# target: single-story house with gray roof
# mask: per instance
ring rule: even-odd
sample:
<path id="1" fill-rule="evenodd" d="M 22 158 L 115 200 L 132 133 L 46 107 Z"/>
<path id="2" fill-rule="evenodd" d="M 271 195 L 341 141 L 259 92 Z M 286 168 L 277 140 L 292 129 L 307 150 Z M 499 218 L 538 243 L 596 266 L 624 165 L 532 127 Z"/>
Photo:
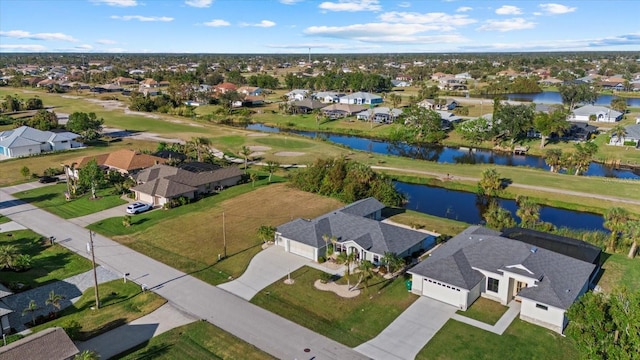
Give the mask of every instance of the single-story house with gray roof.
<path id="1" fill-rule="evenodd" d="M 401 257 L 409 256 L 414 252 L 430 248 L 436 243 L 433 236 L 425 232 L 405 228 L 386 223 L 381 221 L 381 211 L 385 206 L 373 198 L 367 198 L 313 219 L 303 219 L 299 218 L 277 227 L 275 237 L 275 244 L 284 247 L 285 251 L 302 256 L 314 261 L 325 254 L 326 248 L 331 242 L 325 242 L 325 238 L 335 238 L 335 252 L 355 253 L 356 261 L 369 260 L 375 265 L 380 265 L 385 253 L 389 252 Z"/>
<path id="2" fill-rule="evenodd" d="M 612 135 L 609 142 L 609 145 L 613 145 L 622 146 L 631 142 L 635 143 L 635 147 L 640 147 L 640 124 L 630 125 L 625 127 L 625 134 L 619 139 L 617 135 L 613 134 Z"/>
<path id="3" fill-rule="evenodd" d="M 502 233 L 478 226 L 471 226 L 432 252 L 430 256 L 408 271 L 412 276 L 412 292 L 458 307 L 464 311 L 480 296 L 499 302 L 505 305 L 514 300 L 521 303 L 520 318 L 524 320 L 562 333 L 567 324 L 566 311 L 578 298 L 588 290 L 595 269 L 597 265 L 579 258 L 553 251 L 548 246 L 540 247 L 525 242 L 504 237 Z"/>
<path id="4" fill-rule="evenodd" d="M 590 121 L 593 116 L 596 122 L 615 122 L 620 121 L 623 117 L 623 113 L 609 108 L 604 106 L 586 105 L 581 107 L 574 109 L 571 115 L 569 116 L 568 121 Z"/>
<path id="5" fill-rule="evenodd" d="M 401 115 L 402 115 L 402 110 L 398 109 L 392 109 L 388 107 L 376 107 L 376 108 L 360 111 L 356 116 L 358 120 L 368 121 L 373 114 L 373 121 L 377 123 L 391 123 Z"/>
<path id="6" fill-rule="evenodd" d="M 342 104 L 366 105 L 381 104 L 383 101 L 382 97 L 371 93 L 365 92 L 356 92 L 351 94 L 339 98 L 339 102 Z"/>
<path id="7" fill-rule="evenodd" d="M 74 148 L 82 147 L 85 145 L 75 140 L 81 136 L 70 132 L 61 132 L 43 131 L 26 126 L 22 126 L 15 129 L 0 132 L 0 155 L 13 158 L 34 155 L 44 152 L 68 150 Z"/>

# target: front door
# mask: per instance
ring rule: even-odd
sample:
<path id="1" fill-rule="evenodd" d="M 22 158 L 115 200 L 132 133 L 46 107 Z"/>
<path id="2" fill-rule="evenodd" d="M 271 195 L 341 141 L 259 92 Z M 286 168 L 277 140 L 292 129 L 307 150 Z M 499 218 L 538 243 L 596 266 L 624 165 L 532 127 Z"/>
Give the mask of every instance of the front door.
<path id="1" fill-rule="evenodd" d="M 520 291 L 522 289 L 526 287 L 526 283 L 524 282 L 518 281 L 517 280 L 515 284 L 513 296 L 515 297 Z M 518 299 L 517 301 L 519 301 Z"/>

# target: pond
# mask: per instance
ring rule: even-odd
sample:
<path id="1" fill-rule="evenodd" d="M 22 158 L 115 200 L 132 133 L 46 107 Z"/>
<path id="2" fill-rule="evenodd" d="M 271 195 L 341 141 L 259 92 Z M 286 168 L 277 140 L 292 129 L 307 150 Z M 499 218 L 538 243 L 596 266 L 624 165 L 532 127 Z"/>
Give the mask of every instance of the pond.
<path id="1" fill-rule="evenodd" d="M 287 130 L 287 132 L 313 138 L 320 137 L 332 142 L 350 147 L 352 149 L 387 155 L 392 155 L 443 163 L 470 164 L 492 164 L 508 166 L 523 166 L 550 170 L 542 157 L 529 155 L 516 155 L 509 153 L 500 153 L 489 150 L 420 145 L 411 145 L 406 143 L 372 139 L 358 136 L 342 135 L 323 132 L 292 130 Z M 592 162 L 584 175 L 589 176 L 598 176 L 640 180 L 640 170 L 636 173 L 629 169 L 615 169 L 598 163 Z M 247 129 L 269 132 L 280 132 L 281 129 L 260 124 L 249 124 Z"/>
<path id="2" fill-rule="evenodd" d="M 427 214 L 473 224 L 479 224 L 483 223 L 482 213 L 483 209 L 482 205 L 478 203 L 476 194 L 468 192 L 452 190 L 431 186 L 394 181 L 397 190 L 407 195 L 408 201 L 405 208 Z M 541 205 L 540 217 L 541 221 L 552 223 L 557 227 L 564 227 L 579 230 L 579 229 L 591 231 L 595 230 L 608 232 L 603 225 L 604 220 L 602 215 L 555 208 Z M 502 208 L 509 210 L 516 221 L 520 222 L 516 215 L 517 206 L 514 200 L 500 199 L 499 203 Z"/>

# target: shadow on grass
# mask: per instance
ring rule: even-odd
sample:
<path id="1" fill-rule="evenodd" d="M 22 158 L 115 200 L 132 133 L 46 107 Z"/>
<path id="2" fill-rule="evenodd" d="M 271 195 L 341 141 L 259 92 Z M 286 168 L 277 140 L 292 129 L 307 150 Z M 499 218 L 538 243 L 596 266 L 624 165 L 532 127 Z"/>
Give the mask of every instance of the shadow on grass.
<path id="1" fill-rule="evenodd" d="M 94 330 L 85 332 L 84 330 L 79 332 L 77 340 L 84 341 L 119 327 L 123 325 L 127 324 L 126 319 L 122 318 L 118 318 L 107 323 Z"/>
<path id="2" fill-rule="evenodd" d="M 141 360 L 154 359 L 161 357 L 169 352 L 173 346 L 172 344 L 166 343 L 159 344 L 153 345 L 148 348 L 140 353 L 136 354 L 135 359 Z M 119 359 L 127 356 L 147 347 L 150 341 L 146 341 L 141 344 L 125 352 L 119 354 L 113 357 L 115 359 Z"/>
<path id="3" fill-rule="evenodd" d="M 20 199 L 22 201 L 28 203 L 39 202 L 51 200 L 57 197 L 58 195 L 54 193 L 46 193 L 48 194 L 43 194 L 38 196 L 30 197 L 24 197 Z"/>

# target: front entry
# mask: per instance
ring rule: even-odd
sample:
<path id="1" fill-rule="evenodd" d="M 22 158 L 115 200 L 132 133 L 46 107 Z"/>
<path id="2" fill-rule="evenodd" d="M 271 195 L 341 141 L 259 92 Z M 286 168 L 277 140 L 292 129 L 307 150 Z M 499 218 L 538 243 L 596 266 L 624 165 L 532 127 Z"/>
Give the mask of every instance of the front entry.
<path id="1" fill-rule="evenodd" d="M 519 281 L 515 281 L 515 286 L 513 287 L 513 291 L 514 291 L 512 295 L 515 298 L 520 291 L 520 290 L 526 287 L 526 283 L 524 282 Z M 518 299 L 516 299 L 516 301 L 521 301 Z"/>

